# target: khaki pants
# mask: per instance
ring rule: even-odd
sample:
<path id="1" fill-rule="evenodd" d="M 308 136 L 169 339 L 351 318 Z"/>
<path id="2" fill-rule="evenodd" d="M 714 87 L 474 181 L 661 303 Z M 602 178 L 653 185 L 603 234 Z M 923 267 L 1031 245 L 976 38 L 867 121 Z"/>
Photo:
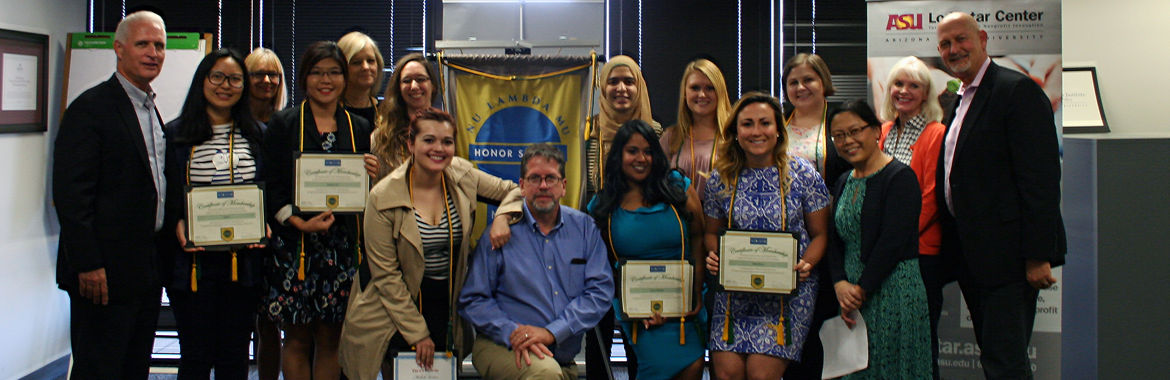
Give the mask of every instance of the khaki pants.
<path id="1" fill-rule="evenodd" d="M 540 359 L 535 355 L 530 355 L 532 365 L 527 365 L 521 361 L 522 368 L 518 369 L 515 363 L 515 355 L 513 351 L 492 341 L 490 338 L 480 335 L 475 340 L 472 352 L 472 362 L 477 371 L 486 380 L 574 380 L 578 378 L 577 367 L 575 363 L 563 367 L 551 357 Z"/>

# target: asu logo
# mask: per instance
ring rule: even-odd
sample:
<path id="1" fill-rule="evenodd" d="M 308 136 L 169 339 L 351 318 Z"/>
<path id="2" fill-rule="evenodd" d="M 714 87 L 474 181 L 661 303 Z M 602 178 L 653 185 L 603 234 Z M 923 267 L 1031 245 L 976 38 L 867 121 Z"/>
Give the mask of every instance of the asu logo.
<path id="1" fill-rule="evenodd" d="M 886 30 L 896 29 L 897 30 L 919 30 L 923 29 L 922 14 L 912 14 L 894 15 L 890 14 L 888 20 Z"/>

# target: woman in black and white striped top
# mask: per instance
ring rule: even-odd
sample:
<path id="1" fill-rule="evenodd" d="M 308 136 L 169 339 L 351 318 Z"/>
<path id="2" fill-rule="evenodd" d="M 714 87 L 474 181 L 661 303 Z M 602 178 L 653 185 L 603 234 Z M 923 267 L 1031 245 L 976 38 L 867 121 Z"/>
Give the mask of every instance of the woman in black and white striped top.
<path id="1" fill-rule="evenodd" d="M 175 226 L 175 240 L 165 245 L 167 253 L 174 253 L 174 279 L 168 286 L 168 293 L 178 326 L 181 349 L 180 376 L 186 378 L 209 378 L 213 367 L 217 379 L 247 378 L 248 352 L 253 313 L 257 308 L 261 269 L 260 244 L 228 252 L 212 252 L 197 248 L 185 248 L 185 186 L 251 183 L 256 180 L 262 135 L 261 129 L 251 114 L 248 103 L 249 84 L 243 56 L 233 50 L 221 49 L 210 54 L 199 64 L 179 118 L 166 125 L 168 158 L 165 167 L 167 178 L 166 216 L 170 226 Z"/>

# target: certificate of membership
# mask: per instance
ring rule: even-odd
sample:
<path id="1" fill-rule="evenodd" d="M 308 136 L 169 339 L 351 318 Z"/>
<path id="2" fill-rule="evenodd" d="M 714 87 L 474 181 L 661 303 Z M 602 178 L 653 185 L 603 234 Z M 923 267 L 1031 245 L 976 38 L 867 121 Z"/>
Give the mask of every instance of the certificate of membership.
<path id="1" fill-rule="evenodd" d="M 692 265 L 686 261 L 661 261 L 640 260 L 636 261 L 625 261 L 621 268 L 621 295 L 622 313 L 628 318 L 650 318 L 656 312 L 665 317 L 681 317 L 691 309 L 692 278 L 693 272 Z"/>
<path id="2" fill-rule="evenodd" d="M 796 288 L 796 274 L 794 267 L 798 259 L 798 241 L 792 233 L 782 232 L 762 232 L 729 230 L 720 238 L 720 263 L 719 280 L 726 290 L 735 291 L 789 294 Z"/>
<path id="3" fill-rule="evenodd" d="M 364 211 L 369 191 L 369 177 L 366 173 L 364 155 L 359 153 L 326 154 L 316 153 L 303 153 L 296 160 L 295 189 L 295 204 L 300 212 L 322 212 L 326 211 L 359 213 Z"/>
<path id="4" fill-rule="evenodd" d="M 261 243 L 266 243 L 264 200 L 262 184 L 239 184 L 189 187 L 187 193 L 187 232 L 189 247 L 204 246 L 234 246 Z"/>
<path id="5" fill-rule="evenodd" d="M 434 354 L 432 367 L 429 371 L 416 364 L 416 354 L 413 352 L 401 352 L 394 358 L 394 380 L 452 380 L 456 379 L 456 359 L 447 357 L 445 352 L 435 352 Z"/>

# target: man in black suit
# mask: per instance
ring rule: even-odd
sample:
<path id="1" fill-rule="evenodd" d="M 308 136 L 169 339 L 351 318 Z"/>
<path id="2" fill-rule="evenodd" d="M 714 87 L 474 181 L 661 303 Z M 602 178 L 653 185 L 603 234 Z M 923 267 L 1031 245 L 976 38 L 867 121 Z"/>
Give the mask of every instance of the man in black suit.
<path id="1" fill-rule="evenodd" d="M 60 288 L 69 293 L 71 304 L 71 339 L 74 365 L 72 379 L 147 379 L 155 329 L 159 311 L 163 272 L 169 268 L 156 246 L 156 238 L 162 233 L 165 151 L 161 117 L 155 109 L 150 82 L 159 75 L 164 59 L 166 39 L 164 21 L 152 12 L 137 12 L 126 17 L 117 27 L 114 48 L 117 58 L 117 71 L 109 80 L 86 91 L 70 104 L 62 118 L 55 142 L 53 177 L 54 201 L 61 226 L 58 257 L 57 280 Z"/>
<path id="2" fill-rule="evenodd" d="M 948 128 L 938 167 L 937 188 L 945 190 L 945 196 L 938 198 L 943 230 L 942 255 L 951 261 L 972 317 L 976 337 L 981 349 L 981 363 L 988 379 L 1032 379 L 1027 350 L 1033 326 L 1038 292 L 1055 284 L 1050 268 L 1063 264 L 1066 250 L 1064 229 L 1060 209 L 1060 184 L 1061 170 L 1057 137 L 1051 103 L 1041 88 L 1027 76 L 994 64 L 986 54 L 987 35 L 969 14 L 956 12 L 948 15 L 937 25 L 938 49 L 947 67 L 964 84 L 959 92 L 960 99 L 944 122 Z"/>

